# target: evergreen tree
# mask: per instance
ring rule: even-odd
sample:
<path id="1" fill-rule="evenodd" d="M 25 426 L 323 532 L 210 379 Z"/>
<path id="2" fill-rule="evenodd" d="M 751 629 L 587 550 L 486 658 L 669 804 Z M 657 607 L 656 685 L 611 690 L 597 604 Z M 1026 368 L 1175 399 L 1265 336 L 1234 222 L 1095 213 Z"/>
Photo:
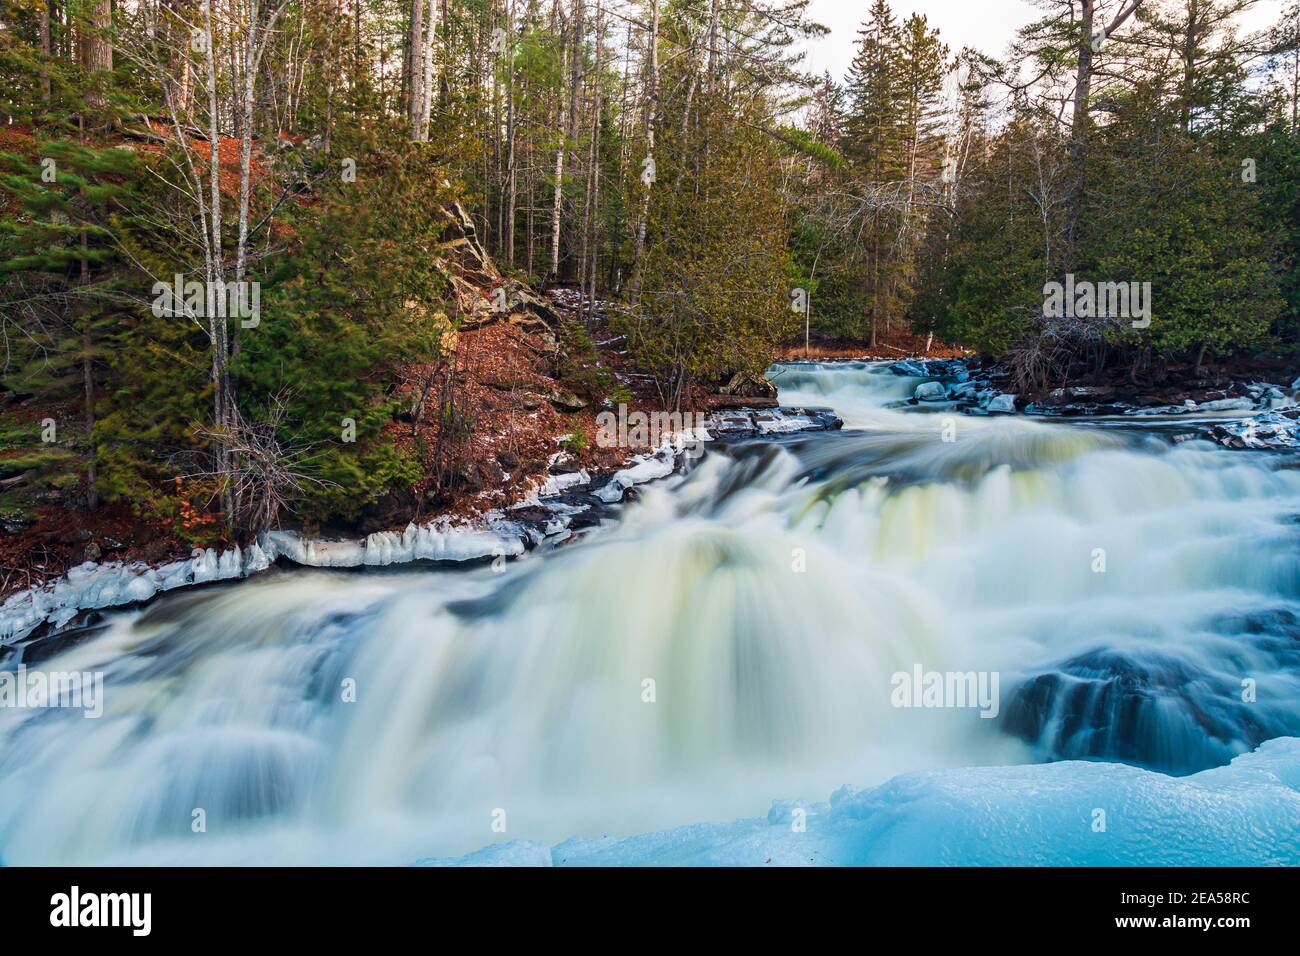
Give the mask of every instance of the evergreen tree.
<path id="1" fill-rule="evenodd" d="M 124 263 L 115 237 L 136 171 L 134 156 L 127 150 L 83 146 L 69 140 L 41 141 L 34 156 L 0 153 L 0 187 L 18 207 L 17 215 L 0 221 L 0 275 L 5 275 L 4 306 L 24 332 L 23 361 L 5 380 L 14 390 L 77 398 L 81 408 L 80 421 L 59 423 L 69 432 L 80 435 L 86 506 L 94 508 L 98 500 L 94 433 L 103 339 L 123 310 Z"/>

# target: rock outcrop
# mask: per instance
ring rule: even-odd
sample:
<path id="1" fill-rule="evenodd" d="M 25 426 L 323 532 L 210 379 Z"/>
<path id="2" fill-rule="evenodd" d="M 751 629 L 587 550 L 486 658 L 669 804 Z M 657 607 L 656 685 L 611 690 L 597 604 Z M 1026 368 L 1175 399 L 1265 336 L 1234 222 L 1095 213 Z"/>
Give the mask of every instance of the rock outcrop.
<path id="1" fill-rule="evenodd" d="M 519 281 L 503 277 L 492 259 L 482 247 L 472 218 L 459 202 L 446 207 L 448 225 L 439 247 L 447 265 L 447 275 L 456 299 L 461 329 L 476 329 L 497 321 L 507 321 L 538 337 L 551 349 L 558 347 L 554 329 L 560 320 L 550 302 Z"/>

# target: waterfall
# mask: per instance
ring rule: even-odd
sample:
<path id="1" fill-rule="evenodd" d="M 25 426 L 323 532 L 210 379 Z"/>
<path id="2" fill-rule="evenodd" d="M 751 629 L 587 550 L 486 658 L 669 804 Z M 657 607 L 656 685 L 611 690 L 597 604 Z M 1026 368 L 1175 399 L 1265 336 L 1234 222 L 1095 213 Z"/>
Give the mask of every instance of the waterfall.
<path id="1" fill-rule="evenodd" d="M 765 812 L 773 797 L 820 799 L 840 784 L 873 785 L 910 770 L 1091 758 L 1185 774 L 1224 763 L 1271 737 L 1300 733 L 1300 476 L 1285 459 L 1172 441 L 1151 426 L 1118 428 L 930 413 L 900 406 L 920 381 L 872 363 L 786 365 L 772 374 L 786 403 L 834 406 L 846 430 L 715 446 L 687 472 L 646 487 L 616 522 L 569 546 L 504 566 L 355 572 L 297 569 L 208 590 L 172 593 L 137 611 L 108 614 L 108 627 L 38 666 L 104 675 L 103 716 L 89 720 L 74 709 L 0 709 L 0 856 L 12 863 L 395 863 L 466 852 L 501 839 L 540 840 L 623 834 Z M 896 675 L 916 672 L 998 674 L 1001 700 L 993 720 L 971 707 L 896 707 Z"/>

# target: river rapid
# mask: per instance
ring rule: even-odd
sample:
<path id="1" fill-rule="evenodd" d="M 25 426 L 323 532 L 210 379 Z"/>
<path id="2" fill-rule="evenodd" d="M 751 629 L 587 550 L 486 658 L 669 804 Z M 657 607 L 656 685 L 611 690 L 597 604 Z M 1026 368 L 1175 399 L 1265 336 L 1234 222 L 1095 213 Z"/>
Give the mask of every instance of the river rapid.
<path id="1" fill-rule="evenodd" d="M 1064 423 L 1009 416 L 979 417 L 901 405 L 921 381 L 876 363 L 782 365 L 771 373 L 784 404 L 830 406 L 845 420 L 844 430 L 714 445 L 682 472 L 648 486 L 610 522 L 573 544 L 496 567 L 409 566 L 381 571 L 275 570 L 241 583 L 168 594 L 140 610 L 110 613 L 108 628 L 40 666 L 104 674 L 103 716 L 91 720 L 72 709 L 0 709 L 0 856 L 9 864 L 398 864 L 465 853 L 494 842 L 639 833 L 689 823 L 763 815 L 774 798 L 821 800 L 840 785 L 871 786 L 908 771 L 1080 759 L 1125 763 L 1180 776 L 1218 766 L 1274 737 L 1300 734 L 1300 475 L 1291 456 L 1225 450 L 1203 440 L 1178 441 L 1166 422 Z M 899 705 L 899 674 L 977 674 L 997 681 L 996 707 Z"/>

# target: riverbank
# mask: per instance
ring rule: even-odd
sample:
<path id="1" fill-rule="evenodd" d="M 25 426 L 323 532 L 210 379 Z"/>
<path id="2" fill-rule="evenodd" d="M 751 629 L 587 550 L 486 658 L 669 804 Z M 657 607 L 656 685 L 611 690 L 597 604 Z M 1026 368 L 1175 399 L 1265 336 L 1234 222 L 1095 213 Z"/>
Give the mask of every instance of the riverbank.
<path id="1" fill-rule="evenodd" d="M 968 358 L 975 354 L 969 349 L 937 340 L 932 336 L 916 334 L 906 329 L 899 328 L 889 330 L 878 336 L 875 344 L 821 333 L 811 336 L 807 343 L 801 340 L 783 347 L 779 353 L 779 361 L 831 361 L 850 360 L 893 361 L 907 358 L 924 359 Z"/>
<path id="2" fill-rule="evenodd" d="M 569 452 L 557 451 L 550 456 L 545 480 L 531 484 L 525 497 L 511 505 L 471 514 L 444 514 L 422 524 L 408 523 L 404 529 L 372 532 L 363 538 L 316 537 L 293 531 L 264 531 L 253 544 L 225 549 L 195 549 L 191 556 L 155 565 L 144 561 L 84 562 L 53 579 L 10 595 L 0 607 L 0 663 L 7 658 L 3 645 L 31 639 L 52 638 L 93 625 L 94 619 L 77 619 L 82 612 L 145 604 L 158 594 L 180 588 L 244 578 L 266 571 L 278 562 L 310 567 L 352 568 L 385 566 L 419 561 L 460 563 L 484 560 L 503 562 L 533 549 L 556 547 L 600 523 L 640 484 L 668 477 L 698 455 L 703 443 L 719 439 L 754 438 L 838 429 L 843 423 L 827 409 L 780 407 L 771 409 L 729 409 L 712 412 L 700 428 L 662 435 L 662 443 L 648 453 L 626 456 L 622 468 L 587 471 Z"/>
<path id="3" fill-rule="evenodd" d="M 405 366 L 392 384 L 392 394 L 403 406 L 384 430 L 398 451 L 419 463 L 419 480 L 365 504 L 354 521 L 316 526 L 286 513 L 281 527 L 303 539 L 334 540 L 401 537 L 411 528 L 475 525 L 487 515 L 519 508 L 553 487 L 568 488 L 579 473 L 602 479 L 630 466 L 659 442 L 612 443 L 600 440 L 602 416 L 625 404 L 629 414 L 657 409 L 662 404 L 651 380 L 629 366 L 621 337 L 609 329 L 604 302 L 597 302 L 588 324 L 585 304 L 575 290 L 559 287 L 542 296 L 517 283 L 506 283 L 508 309 L 499 314 L 485 309 L 491 284 L 504 282 L 476 244 L 468 241 L 470 268 L 457 275 L 457 294 L 466 317 L 448 367 Z M 85 488 L 75 482 L 56 486 L 44 480 L 40 458 L 19 447 L 0 451 L 0 601 L 43 586 L 88 565 L 183 567 L 200 555 L 248 554 L 252 541 L 229 538 L 201 500 L 171 518 L 158 518 L 145 508 L 102 502 L 88 509 Z M 770 385 L 739 377 L 691 395 L 690 417 L 773 413 L 777 404 Z M 0 418 L 22 434 L 39 434 L 41 420 L 75 420 L 75 409 L 49 407 L 35 398 L 0 392 Z M 64 459 L 85 450 L 75 429 L 64 429 L 45 453 Z M 436 414 L 437 388 L 450 389 L 452 415 Z"/>
<path id="4" fill-rule="evenodd" d="M 1177 370 L 1153 383 L 1107 382 L 1017 391 L 1011 373 L 1002 365 L 974 359 L 904 359 L 889 366 L 895 374 L 922 380 L 908 400 L 910 405 L 952 410 L 971 415 L 1024 415 L 1041 418 L 1197 420 L 1200 433 L 1234 450 L 1300 448 L 1300 380 L 1286 362 L 1238 363 L 1234 368 L 1206 375 Z"/>

